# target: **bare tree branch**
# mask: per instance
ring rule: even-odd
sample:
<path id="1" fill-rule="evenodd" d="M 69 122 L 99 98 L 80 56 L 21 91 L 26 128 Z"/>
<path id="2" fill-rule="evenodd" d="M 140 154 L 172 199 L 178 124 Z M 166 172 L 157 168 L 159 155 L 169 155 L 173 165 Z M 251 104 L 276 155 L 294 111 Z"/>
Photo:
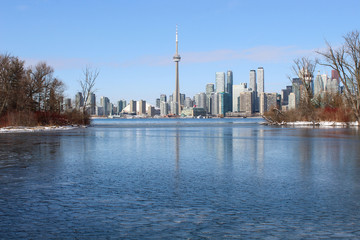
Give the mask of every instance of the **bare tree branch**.
<path id="1" fill-rule="evenodd" d="M 81 90 L 84 100 L 83 113 L 85 116 L 88 105 L 89 98 L 91 97 L 91 94 L 95 92 L 95 89 L 94 89 L 96 81 L 99 75 L 99 70 L 95 69 L 90 68 L 92 67 L 87 66 L 86 67 L 83 71 L 83 77 L 80 81 Z"/>
<path id="2" fill-rule="evenodd" d="M 331 46 L 328 42 L 326 42 L 328 49 L 323 52 L 316 52 L 324 57 L 326 63 L 322 64 L 322 65 L 330 67 L 338 72 L 340 80 L 344 87 L 346 97 L 352 109 L 355 116 L 358 121 L 360 120 L 360 56 L 360 39 L 358 31 L 354 31 L 349 33 L 343 37 L 345 41 L 343 45 L 336 49 Z"/>

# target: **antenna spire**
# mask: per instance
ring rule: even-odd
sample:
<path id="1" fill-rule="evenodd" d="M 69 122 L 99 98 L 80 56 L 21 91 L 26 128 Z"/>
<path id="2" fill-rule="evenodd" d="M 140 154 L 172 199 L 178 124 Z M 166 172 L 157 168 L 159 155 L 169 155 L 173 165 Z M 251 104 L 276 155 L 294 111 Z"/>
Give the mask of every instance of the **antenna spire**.
<path id="1" fill-rule="evenodd" d="M 178 26 L 176 24 L 176 42 L 178 42 Z"/>

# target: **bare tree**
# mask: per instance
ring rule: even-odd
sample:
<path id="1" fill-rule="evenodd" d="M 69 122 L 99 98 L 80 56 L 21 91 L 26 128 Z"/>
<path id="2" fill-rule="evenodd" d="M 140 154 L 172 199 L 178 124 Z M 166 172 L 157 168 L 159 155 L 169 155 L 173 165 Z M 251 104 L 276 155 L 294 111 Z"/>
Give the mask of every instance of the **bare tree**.
<path id="1" fill-rule="evenodd" d="M 332 47 L 327 41 L 327 50 L 323 52 L 317 52 L 325 58 L 326 63 L 321 64 L 330 67 L 338 72 L 340 80 L 344 87 L 345 94 L 344 94 L 352 110 L 357 121 L 360 121 L 360 57 L 360 39 L 358 31 L 352 31 L 344 36 L 345 43 L 341 46 L 337 48 Z"/>
<path id="2" fill-rule="evenodd" d="M 94 88 L 96 81 L 97 78 L 99 74 L 99 71 L 96 69 L 91 69 L 91 67 L 87 66 L 86 67 L 83 71 L 83 77 L 80 81 L 81 90 L 83 97 L 84 101 L 83 110 L 84 117 L 85 116 L 88 105 L 89 99 L 90 98 L 92 93 L 94 93 L 95 89 Z"/>
<path id="3" fill-rule="evenodd" d="M 313 120 L 314 107 L 312 101 L 313 96 L 312 87 L 312 82 L 314 77 L 314 73 L 319 60 L 315 59 L 313 60 L 307 57 L 303 57 L 294 60 L 294 64 L 292 68 L 293 73 L 298 77 L 299 82 L 297 83 L 290 79 L 293 83 L 293 87 L 298 87 L 298 93 L 300 96 L 299 103 L 299 107 L 300 113 L 303 117 L 310 118 L 309 120 Z M 295 89 L 292 90 L 295 91 Z"/>
<path id="4" fill-rule="evenodd" d="M 54 80 L 53 74 L 54 70 L 51 66 L 48 65 L 44 62 L 40 62 L 33 68 L 29 68 L 28 71 L 29 80 L 28 83 L 28 92 L 29 98 L 33 100 L 33 104 L 32 108 L 37 111 L 46 111 L 48 107 L 47 104 L 47 100 L 49 96 L 50 86 Z"/>
<path id="5" fill-rule="evenodd" d="M 24 79 L 25 75 L 24 66 L 24 61 L 20 60 L 19 58 L 15 57 L 6 54 L 4 55 L 0 55 L 0 115 L 6 111 L 11 110 L 19 110 L 23 107 L 25 99 L 24 100 L 24 95 L 22 91 L 22 83 Z"/>
<path id="6" fill-rule="evenodd" d="M 309 102 L 312 98 L 313 97 L 312 88 L 311 84 L 314 77 L 314 74 L 318 61 L 317 59 L 313 60 L 307 57 L 303 57 L 294 60 L 294 64 L 292 67 L 293 72 L 297 75 L 301 82 L 303 86 L 302 89 L 302 95 L 301 95 L 304 101 Z"/>

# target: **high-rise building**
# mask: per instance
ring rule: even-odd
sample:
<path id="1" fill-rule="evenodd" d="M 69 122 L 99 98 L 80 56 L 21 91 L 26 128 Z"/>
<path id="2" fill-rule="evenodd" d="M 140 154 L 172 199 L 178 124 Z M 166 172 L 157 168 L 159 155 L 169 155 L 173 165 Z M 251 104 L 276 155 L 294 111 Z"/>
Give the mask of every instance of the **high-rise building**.
<path id="1" fill-rule="evenodd" d="M 303 84 L 301 79 L 299 78 L 293 78 L 292 81 L 292 89 L 295 98 L 293 102 L 291 98 L 291 104 L 295 104 L 295 107 L 293 108 L 297 108 L 297 107 L 300 102 L 301 93 L 301 89 Z M 290 104 L 290 98 L 289 100 L 289 109 L 291 109 Z M 290 95 L 288 96 L 290 97 Z"/>
<path id="2" fill-rule="evenodd" d="M 258 112 L 259 110 L 259 102 L 260 94 L 263 93 L 264 93 L 264 71 L 263 67 L 259 67 L 257 70 L 256 78 L 257 76 L 256 85 L 256 94 L 255 111 Z"/>
<path id="3" fill-rule="evenodd" d="M 329 93 L 334 93 L 332 94 L 338 93 L 340 88 L 339 83 L 337 79 L 329 79 L 331 78 L 327 79 L 326 86 L 326 91 Z"/>
<path id="4" fill-rule="evenodd" d="M 259 110 L 260 114 L 263 114 L 268 111 L 272 108 L 277 106 L 277 94 L 275 93 L 261 93 L 260 96 L 259 106 Z"/>
<path id="5" fill-rule="evenodd" d="M 197 107 L 200 108 L 204 108 L 206 111 L 206 104 L 207 98 L 205 93 L 203 92 L 199 94 L 199 102 L 197 103 Z"/>
<path id="6" fill-rule="evenodd" d="M 111 102 L 108 106 L 108 111 L 109 115 L 113 115 L 114 113 L 114 106 Z"/>
<path id="7" fill-rule="evenodd" d="M 211 106 L 212 104 L 211 108 L 212 106 L 211 113 L 212 115 L 216 115 L 219 114 L 219 93 L 215 92 L 215 93 L 211 95 Z"/>
<path id="8" fill-rule="evenodd" d="M 159 110 L 160 106 L 160 98 L 156 98 L 156 108 L 158 108 Z"/>
<path id="9" fill-rule="evenodd" d="M 206 85 L 206 89 L 207 103 L 206 102 L 207 110 L 206 108 L 207 112 L 207 113 L 211 113 L 211 96 L 214 92 L 214 84 L 212 83 L 210 83 Z"/>
<path id="10" fill-rule="evenodd" d="M 190 97 L 186 97 L 185 99 L 184 106 L 185 107 L 189 108 L 192 107 L 193 107 L 193 102 L 191 98 Z"/>
<path id="11" fill-rule="evenodd" d="M 232 103 L 233 105 L 232 101 L 233 85 L 233 72 L 230 70 L 228 70 L 227 73 L 227 85 L 226 92 L 228 93 L 231 100 L 229 103 L 230 106 L 228 106 L 232 111 Z"/>
<path id="12" fill-rule="evenodd" d="M 80 108 L 84 106 L 84 101 L 83 96 L 81 92 L 78 92 L 75 96 L 75 108 L 79 110 Z"/>
<path id="13" fill-rule="evenodd" d="M 250 89 L 256 93 L 257 88 L 256 81 L 256 71 L 254 70 L 250 70 L 249 81 L 249 89 Z"/>
<path id="14" fill-rule="evenodd" d="M 264 92 L 264 71 L 263 67 L 259 67 L 257 70 L 257 76 L 256 74 L 257 79 L 256 84 L 256 91 L 259 97 L 259 94 Z"/>
<path id="15" fill-rule="evenodd" d="M 206 95 L 209 96 L 210 96 L 213 91 L 214 93 L 214 84 L 212 83 L 210 83 L 206 85 Z"/>
<path id="16" fill-rule="evenodd" d="M 141 100 L 137 103 L 139 104 L 138 115 L 145 115 L 146 113 L 146 102 L 145 100 Z"/>
<path id="17" fill-rule="evenodd" d="M 169 104 L 167 102 L 163 101 L 160 103 L 160 115 L 162 116 L 166 116 L 168 113 Z"/>
<path id="18" fill-rule="evenodd" d="M 222 92 L 221 93 L 217 93 L 218 95 L 218 114 L 220 114 L 224 116 L 227 112 L 232 111 L 229 109 L 230 103 L 229 105 L 230 95 L 228 93 Z"/>
<path id="19" fill-rule="evenodd" d="M 152 106 L 148 106 L 147 113 L 147 115 L 151 117 L 155 116 L 155 108 Z"/>
<path id="20" fill-rule="evenodd" d="M 96 108 L 96 97 L 94 93 L 90 93 L 90 94 L 87 100 L 87 112 L 91 115 L 95 115 L 96 111 L 95 106 Z"/>
<path id="21" fill-rule="evenodd" d="M 235 112 L 239 112 L 240 110 L 239 101 L 240 93 L 243 92 L 247 91 L 247 83 L 240 83 L 240 85 L 233 85 L 232 103 L 232 111 Z"/>
<path id="22" fill-rule="evenodd" d="M 103 114 L 104 116 L 108 116 L 110 113 L 110 102 L 109 98 L 102 96 L 100 99 L 100 104 L 103 109 Z"/>
<path id="23" fill-rule="evenodd" d="M 322 77 L 319 72 L 319 74 L 316 77 L 314 81 L 314 86 L 313 91 L 314 89 L 314 96 L 316 96 L 320 94 L 324 91 L 324 82 Z"/>
<path id="24" fill-rule="evenodd" d="M 282 105 L 288 105 L 289 101 L 288 96 L 289 98 L 289 95 L 292 91 L 292 86 L 286 86 L 286 89 L 282 89 L 281 92 Z"/>
<path id="25" fill-rule="evenodd" d="M 223 72 L 216 72 L 216 81 L 215 79 L 216 87 L 216 91 L 217 93 L 224 92 L 225 92 L 225 73 Z"/>
<path id="26" fill-rule="evenodd" d="M 198 107 L 200 100 L 199 101 L 200 95 L 201 94 L 195 94 L 194 96 L 194 100 L 195 104 L 193 104 L 197 106 L 195 107 Z"/>
<path id="27" fill-rule="evenodd" d="M 296 101 L 297 101 L 296 96 L 297 95 L 293 92 L 291 92 L 288 97 L 288 108 L 289 110 L 293 109 L 297 109 L 296 108 L 298 104 Z"/>
<path id="28" fill-rule="evenodd" d="M 119 115 L 126 106 L 126 101 L 125 100 L 121 100 L 117 102 L 117 111 Z"/>
<path id="29" fill-rule="evenodd" d="M 184 105 L 185 98 L 185 94 L 181 94 L 180 92 L 180 104 L 181 106 Z"/>
<path id="30" fill-rule="evenodd" d="M 240 93 L 239 102 L 239 112 L 243 112 L 249 115 L 251 115 L 254 111 L 253 107 L 254 105 L 254 91 L 245 91 L 247 92 L 242 92 Z"/>
<path id="31" fill-rule="evenodd" d="M 173 114 L 178 115 L 175 113 L 179 113 L 180 115 L 179 105 L 175 102 L 174 101 L 170 103 L 170 113 Z"/>
<path id="32" fill-rule="evenodd" d="M 238 102 L 240 95 L 240 85 L 233 85 L 232 102 L 232 112 L 239 112 L 239 107 Z"/>
<path id="33" fill-rule="evenodd" d="M 160 97 L 160 102 L 167 102 L 167 98 L 166 94 L 161 94 Z"/>
<path id="34" fill-rule="evenodd" d="M 96 106 L 96 110 L 95 115 L 100 116 L 104 116 L 104 111 L 102 106 Z"/>
<path id="35" fill-rule="evenodd" d="M 133 100 L 131 100 L 130 103 L 130 113 L 135 114 L 137 113 L 137 102 Z"/>
<path id="36" fill-rule="evenodd" d="M 172 112 L 176 115 L 180 115 L 180 98 L 179 79 L 179 63 L 181 59 L 180 55 L 178 53 L 178 36 L 177 25 L 176 28 L 176 52 L 173 58 L 173 60 L 176 64 L 176 69 L 175 78 L 176 84 L 175 82 L 174 103 L 177 105 L 174 110 L 176 111 L 174 112 Z"/>

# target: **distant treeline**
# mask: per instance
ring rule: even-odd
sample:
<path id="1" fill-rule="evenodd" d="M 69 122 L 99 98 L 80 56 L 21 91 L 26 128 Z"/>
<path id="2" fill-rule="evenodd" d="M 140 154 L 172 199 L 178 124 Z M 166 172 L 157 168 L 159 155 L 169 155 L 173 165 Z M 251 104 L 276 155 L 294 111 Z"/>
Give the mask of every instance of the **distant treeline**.
<path id="1" fill-rule="evenodd" d="M 63 113 L 62 107 L 64 87 L 64 83 L 53 75 L 54 69 L 44 62 L 40 62 L 34 66 L 26 67 L 24 61 L 17 57 L 6 54 L 0 55 L 0 126 L 19 125 L 29 126 L 40 125 L 57 125 L 80 124 L 89 124 L 89 117 L 78 111 Z"/>

